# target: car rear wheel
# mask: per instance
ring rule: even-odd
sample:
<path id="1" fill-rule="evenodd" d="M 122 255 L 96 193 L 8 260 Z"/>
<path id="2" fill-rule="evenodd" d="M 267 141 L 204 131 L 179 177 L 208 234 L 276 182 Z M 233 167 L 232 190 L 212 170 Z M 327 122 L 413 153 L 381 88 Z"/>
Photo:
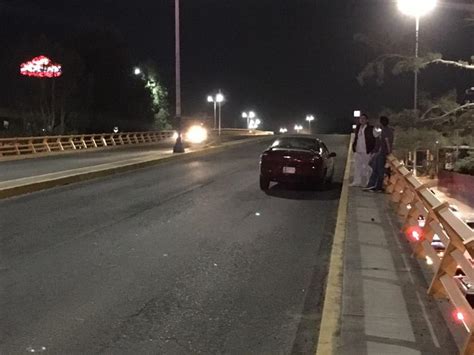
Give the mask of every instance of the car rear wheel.
<path id="1" fill-rule="evenodd" d="M 261 175 L 260 178 L 260 189 L 264 191 L 269 190 L 270 180 Z"/>

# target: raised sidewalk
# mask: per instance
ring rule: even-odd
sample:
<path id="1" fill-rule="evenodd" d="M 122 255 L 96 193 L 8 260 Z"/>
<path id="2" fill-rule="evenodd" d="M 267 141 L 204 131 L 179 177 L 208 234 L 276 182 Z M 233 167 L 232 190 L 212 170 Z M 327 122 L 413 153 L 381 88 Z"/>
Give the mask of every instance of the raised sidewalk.
<path id="1" fill-rule="evenodd" d="M 443 317 L 443 301 L 436 301 L 425 293 L 429 286 L 425 277 L 423 264 L 411 257 L 411 250 L 406 238 L 401 232 L 399 223 L 386 195 L 377 193 L 364 192 L 358 188 L 350 188 L 346 226 L 340 334 L 336 349 L 337 354 L 411 354 L 457 354 L 459 350 L 449 329 L 454 326 L 447 317 Z"/>

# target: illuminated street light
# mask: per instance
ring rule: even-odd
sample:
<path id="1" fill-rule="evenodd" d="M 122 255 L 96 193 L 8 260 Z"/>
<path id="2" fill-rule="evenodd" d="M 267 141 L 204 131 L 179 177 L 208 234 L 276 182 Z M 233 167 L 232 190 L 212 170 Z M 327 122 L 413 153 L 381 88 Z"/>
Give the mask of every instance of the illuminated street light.
<path id="1" fill-rule="evenodd" d="M 421 17 L 425 15 L 431 11 L 435 8 L 437 4 L 437 0 L 398 0 L 398 7 L 401 12 L 407 15 L 415 17 Z"/>
<path id="2" fill-rule="evenodd" d="M 415 45 L 415 63 L 418 63 L 419 53 L 419 42 L 420 20 L 421 17 L 427 14 L 435 8 L 437 4 L 437 0 L 398 0 L 398 7 L 401 12 L 407 15 L 415 17 L 416 22 Z M 414 111 L 416 116 L 418 116 L 417 109 L 418 111 L 418 68 L 414 68 Z"/>
<path id="3" fill-rule="evenodd" d="M 262 122 L 261 120 L 257 118 L 258 119 L 250 119 L 248 126 L 248 129 L 258 129 L 258 128 Z"/>
<path id="4" fill-rule="evenodd" d="M 221 103 L 223 102 L 225 98 L 223 94 L 219 92 L 216 96 L 216 99 L 217 103 Z"/>
<path id="5" fill-rule="evenodd" d="M 359 110 L 355 110 L 353 114 L 354 119 L 355 118 L 359 118 L 361 115 L 361 111 Z"/>
<path id="6" fill-rule="evenodd" d="M 303 126 L 301 125 L 296 124 L 294 127 L 295 131 L 299 134 L 300 132 L 303 128 Z"/>
<path id="7" fill-rule="evenodd" d="M 207 101 L 214 104 L 214 129 L 216 129 L 217 123 L 216 109 L 217 107 L 215 106 L 218 106 L 219 110 L 218 133 L 220 137 L 221 133 L 221 105 L 225 100 L 225 98 L 223 94 L 219 91 L 214 97 L 214 95 L 210 95 L 207 97 Z"/>
<path id="8" fill-rule="evenodd" d="M 256 117 L 256 113 L 254 111 L 250 111 L 248 112 L 242 112 L 242 118 L 248 119 L 247 120 L 247 128 L 251 129 L 250 128 L 250 121 L 254 119 Z"/>
<path id="9" fill-rule="evenodd" d="M 280 128 L 279 132 L 282 134 L 287 133 L 288 130 L 285 128 Z"/>
<path id="10" fill-rule="evenodd" d="M 134 70 L 134 74 L 136 75 L 140 75 L 142 72 L 140 68 L 139 67 L 135 67 Z"/>
<path id="11" fill-rule="evenodd" d="M 311 122 L 315 120 L 315 117 L 312 115 L 307 115 L 306 118 L 307 123 L 308 121 L 309 127 L 309 131 L 311 134 Z"/>
<path id="12" fill-rule="evenodd" d="M 207 97 L 207 102 L 209 103 L 213 103 L 214 112 L 213 110 L 214 116 L 213 114 L 214 122 L 214 129 L 216 129 L 217 123 L 217 112 L 216 114 L 217 108 L 217 102 L 214 96 L 210 95 L 208 96 Z"/>

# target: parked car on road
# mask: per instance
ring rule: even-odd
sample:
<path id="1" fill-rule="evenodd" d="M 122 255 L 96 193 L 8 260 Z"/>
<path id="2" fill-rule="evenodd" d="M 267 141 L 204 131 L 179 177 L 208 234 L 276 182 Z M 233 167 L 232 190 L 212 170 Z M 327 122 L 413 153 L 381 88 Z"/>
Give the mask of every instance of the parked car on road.
<path id="1" fill-rule="evenodd" d="M 263 190 L 268 190 L 271 182 L 290 183 L 320 184 L 332 181 L 334 173 L 334 158 L 336 154 L 329 151 L 324 143 L 319 139 L 310 135 L 291 135 L 287 136 L 282 136 L 275 140 L 271 146 L 262 153 L 260 163 L 260 188 Z"/>

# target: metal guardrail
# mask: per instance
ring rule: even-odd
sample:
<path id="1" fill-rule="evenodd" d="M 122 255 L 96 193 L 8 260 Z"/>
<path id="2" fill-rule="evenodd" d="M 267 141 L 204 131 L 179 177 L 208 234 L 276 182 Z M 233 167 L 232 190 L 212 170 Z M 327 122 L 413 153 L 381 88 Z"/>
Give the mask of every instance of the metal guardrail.
<path id="1" fill-rule="evenodd" d="M 30 137 L 6 138 L 0 140 L 0 157 L 16 156 L 58 152 L 73 151 L 102 148 L 139 144 L 156 143 L 166 139 L 172 138 L 175 131 L 161 131 L 157 132 L 141 132 L 101 134 L 78 135 L 56 136 Z"/>
<path id="2" fill-rule="evenodd" d="M 468 333 L 461 354 L 474 354 L 474 311 L 472 306 L 474 299 L 467 300 L 469 296 L 474 297 L 474 231 L 457 216 L 453 212 L 447 202 L 440 201 L 427 184 L 423 184 L 398 160 L 393 156 L 389 156 L 388 160 L 392 173 L 388 181 L 387 192 L 391 193 L 391 199 L 397 206 L 397 211 L 404 224 L 403 228 L 413 248 L 413 256 L 427 260 L 427 264 L 432 266 L 434 275 L 427 293 L 436 298 L 444 298 L 449 300 L 454 309 L 453 315 L 456 320 L 463 323 Z"/>
<path id="3" fill-rule="evenodd" d="M 113 133 L 54 136 L 28 137 L 6 138 L 0 139 L 0 159 L 3 157 L 15 157 L 39 154 L 58 153 L 72 151 L 81 151 L 102 148 L 109 148 L 129 145 L 148 144 L 158 143 L 164 140 L 171 139 L 177 132 L 171 130 L 167 131 L 143 132 Z M 271 135 L 274 133 L 256 130 L 238 129 L 222 129 L 222 134 L 226 136 L 260 136 Z"/>

